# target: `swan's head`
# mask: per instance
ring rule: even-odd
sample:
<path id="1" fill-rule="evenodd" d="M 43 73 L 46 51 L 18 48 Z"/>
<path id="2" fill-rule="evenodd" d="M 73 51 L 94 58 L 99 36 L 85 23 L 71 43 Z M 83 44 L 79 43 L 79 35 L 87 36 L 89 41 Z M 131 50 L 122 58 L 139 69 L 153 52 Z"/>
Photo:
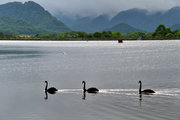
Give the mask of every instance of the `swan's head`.
<path id="1" fill-rule="evenodd" d="M 47 81 L 44 82 L 47 83 Z"/>
<path id="2" fill-rule="evenodd" d="M 85 81 L 82 81 L 82 84 L 85 84 Z"/>
<path id="3" fill-rule="evenodd" d="M 139 81 L 138 83 L 141 84 L 143 82 Z"/>

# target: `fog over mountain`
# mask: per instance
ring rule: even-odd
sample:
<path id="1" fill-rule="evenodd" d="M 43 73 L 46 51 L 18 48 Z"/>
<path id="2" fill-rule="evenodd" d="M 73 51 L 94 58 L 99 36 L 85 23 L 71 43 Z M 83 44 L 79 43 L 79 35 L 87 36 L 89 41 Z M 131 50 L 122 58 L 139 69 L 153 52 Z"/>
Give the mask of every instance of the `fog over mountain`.
<path id="1" fill-rule="evenodd" d="M 3 10 L 0 10 L 0 13 L 5 16 L 17 18 L 23 18 L 20 20 L 24 20 L 31 23 L 39 21 L 41 24 L 42 17 L 37 14 L 33 14 L 29 20 L 29 15 L 33 11 L 39 12 L 42 11 L 38 9 L 36 10 L 31 6 L 29 11 L 30 13 L 20 14 L 18 13 L 26 11 L 27 8 L 23 9 L 17 9 L 19 5 L 21 6 L 26 3 L 32 3 L 36 6 L 40 6 L 43 11 L 43 13 L 47 13 L 56 20 L 53 22 L 51 18 L 51 22 L 55 25 L 58 18 L 59 20 L 58 24 L 62 27 L 60 31 L 66 31 L 72 30 L 88 32 L 95 32 L 99 31 L 108 30 L 123 32 L 136 31 L 141 31 L 152 32 L 159 24 L 163 24 L 174 29 L 180 29 L 180 0 L 97 0 L 99 1 L 91 0 L 53 0 L 49 1 L 41 0 L 34 0 L 34 2 L 24 2 L 27 0 L 17 0 L 24 3 L 14 4 L 18 2 L 13 2 L 15 10 L 14 11 L 12 6 L 6 7 L 8 8 L 2 6 L 12 5 L 9 3 L 5 5 L 1 5 Z M 0 0 L 0 5 L 5 3 L 15 1 L 13 0 Z M 52 25 L 45 23 L 48 19 L 47 16 L 42 25 L 47 25 L 43 27 L 49 25 L 48 29 Z M 34 16 L 38 16 L 40 18 L 36 21 L 37 20 L 30 21 Z M 129 28 L 127 31 L 121 29 L 125 29 Z M 26 16 L 19 16 L 20 15 L 28 15 Z M 16 20 L 11 20 L 14 21 L 16 24 Z M 64 30 L 62 29 L 64 25 Z M 53 16 L 50 15 L 53 14 Z M 53 30 L 54 32 L 54 27 Z"/>
<path id="2" fill-rule="evenodd" d="M 127 10 L 129 9 L 136 8 L 145 9 L 151 12 L 157 11 L 161 11 L 169 9 L 175 6 L 180 6 L 180 0 L 48 0 L 32 0 L 35 2 L 39 4 L 44 7 L 44 8 L 50 12 L 55 15 L 59 13 L 60 12 L 64 15 L 73 17 L 76 16 L 84 16 L 82 17 L 89 16 L 96 16 L 104 14 L 108 14 L 111 17 L 117 14 L 121 11 Z M 0 4 L 3 4 L 9 2 L 17 1 L 24 2 L 28 0 L 0 0 Z"/>

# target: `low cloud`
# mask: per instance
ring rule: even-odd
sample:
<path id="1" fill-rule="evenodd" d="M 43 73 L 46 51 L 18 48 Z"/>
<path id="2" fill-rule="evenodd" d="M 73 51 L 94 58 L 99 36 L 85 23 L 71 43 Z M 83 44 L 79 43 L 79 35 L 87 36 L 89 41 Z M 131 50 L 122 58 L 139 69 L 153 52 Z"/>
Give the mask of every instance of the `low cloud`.
<path id="1" fill-rule="evenodd" d="M 155 11 L 166 10 L 171 8 L 175 6 L 180 6 L 180 0 L 49 0 L 51 1 L 43 0 L 33 0 L 38 3 L 53 14 L 57 14 L 59 12 L 63 13 L 64 15 L 71 16 L 77 16 L 75 15 L 84 16 L 94 16 L 102 14 L 108 14 L 111 16 L 115 15 L 116 14 L 121 11 L 133 8 L 137 8 L 146 9 L 149 11 L 153 12 Z M 3 4 L 8 2 L 12 2 L 15 0 L 0 0 L 0 4 Z M 19 0 L 17 1 L 24 2 L 28 0 L 26 0 Z"/>

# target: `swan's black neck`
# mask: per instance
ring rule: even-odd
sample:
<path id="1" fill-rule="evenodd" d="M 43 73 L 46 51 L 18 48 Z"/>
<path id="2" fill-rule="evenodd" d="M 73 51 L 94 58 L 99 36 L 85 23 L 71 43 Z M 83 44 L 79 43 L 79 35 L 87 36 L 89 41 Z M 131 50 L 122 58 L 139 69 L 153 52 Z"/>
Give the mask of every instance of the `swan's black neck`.
<path id="1" fill-rule="evenodd" d="M 83 88 L 84 93 L 86 90 L 86 84 L 87 83 L 83 82 L 84 85 Z"/>
<path id="2" fill-rule="evenodd" d="M 142 86 L 142 83 L 140 81 L 139 85 L 140 84 L 139 90 L 139 94 L 143 93 L 142 92 L 141 90 Z"/>
<path id="3" fill-rule="evenodd" d="M 47 81 L 46 84 L 45 91 L 47 91 L 48 83 Z"/>

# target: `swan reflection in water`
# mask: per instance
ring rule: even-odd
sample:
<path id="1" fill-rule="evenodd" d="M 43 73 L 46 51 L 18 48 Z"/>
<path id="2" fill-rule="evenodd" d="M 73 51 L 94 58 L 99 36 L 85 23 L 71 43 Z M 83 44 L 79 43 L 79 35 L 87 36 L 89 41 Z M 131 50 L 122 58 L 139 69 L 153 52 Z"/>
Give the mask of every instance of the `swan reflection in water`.
<path id="1" fill-rule="evenodd" d="M 141 108 L 142 100 L 142 94 L 139 94 L 139 105 Z"/>
<path id="2" fill-rule="evenodd" d="M 44 99 L 47 100 L 48 98 L 48 94 L 52 94 L 52 95 L 56 94 L 56 92 L 50 93 L 52 92 L 45 91 L 45 95 Z"/>
<path id="3" fill-rule="evenodd" d="M 84 90 L 83 93 L 82 100 L 86 100 L 86 92 Z"/>
<path id="4" fill-rule="evenodd" d="M 139 101 L 142 101 L 142 94 L 140 94 L 139 97 Z"/>
<path id="5" fill-rule="evenodd" d="M 82 100 L 86 100 L 86 93 L 88 92 L 84 91 L 83 90 L 82 99 Z M 99 93 L 100 92 L 96 93 L 90 93 L 88 94 L 95 95 Z"/>
<path id="6" fill-rule="evenodd" d="M 44 99 L 47 100 L 48 99 L 48 95 L 47 91 L 45 91 L 45 95 Z"/>

